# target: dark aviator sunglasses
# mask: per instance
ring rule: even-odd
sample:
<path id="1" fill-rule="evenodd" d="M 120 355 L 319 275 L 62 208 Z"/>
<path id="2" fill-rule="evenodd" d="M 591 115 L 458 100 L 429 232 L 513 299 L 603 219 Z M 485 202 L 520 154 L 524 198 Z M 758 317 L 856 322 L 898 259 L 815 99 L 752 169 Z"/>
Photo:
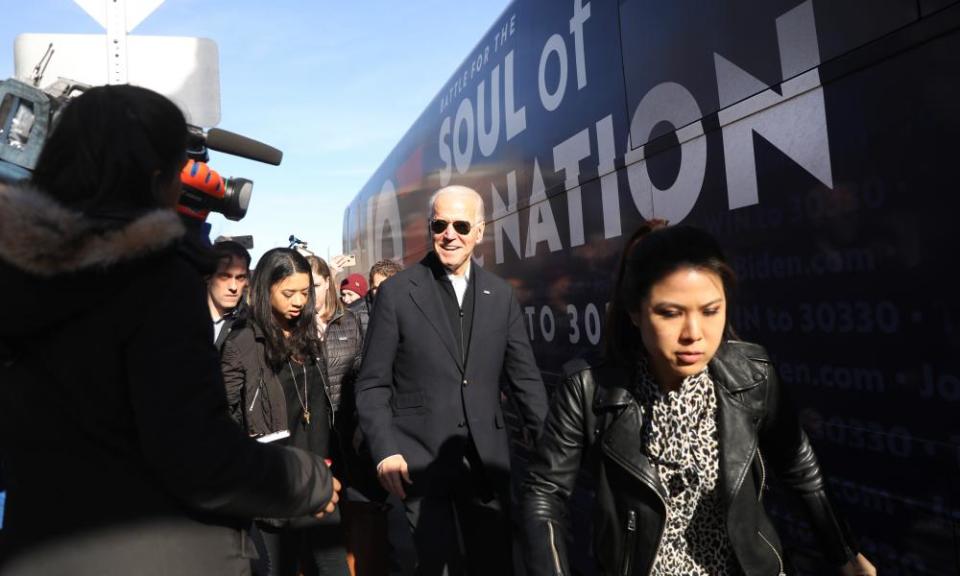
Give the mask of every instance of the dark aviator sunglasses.
<path id="1" fill-rule="evenodd" d="M 451 223 L 445 220 L 439 219 L 432 219 L 430 222 L 430 227 L 433 234 L 443 234 L 447 228 Z M 458 220 L 452 222 L 453 227 L 456 232 L 461 235 L 467 235 L 471 230 L 473 226 L 469 221 Z"/>

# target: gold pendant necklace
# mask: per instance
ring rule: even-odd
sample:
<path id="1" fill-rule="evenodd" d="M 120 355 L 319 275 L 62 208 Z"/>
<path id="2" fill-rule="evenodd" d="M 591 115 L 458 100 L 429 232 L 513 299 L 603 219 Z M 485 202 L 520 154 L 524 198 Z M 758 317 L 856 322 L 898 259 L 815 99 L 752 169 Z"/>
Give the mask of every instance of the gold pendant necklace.
<path id="1" fill-rule="evenodd" d="M 288 367 L 290 371 L 298 401 L 302 409 L 302 419 L 305 425 L 310 425 L 310 411 L 307 402 L 308 398 L 307 377 L 305 364 L 302 364 L 303 374 L 303 397 L 301 398 L 296 377 L 289 359 L 288 360 Z"/>

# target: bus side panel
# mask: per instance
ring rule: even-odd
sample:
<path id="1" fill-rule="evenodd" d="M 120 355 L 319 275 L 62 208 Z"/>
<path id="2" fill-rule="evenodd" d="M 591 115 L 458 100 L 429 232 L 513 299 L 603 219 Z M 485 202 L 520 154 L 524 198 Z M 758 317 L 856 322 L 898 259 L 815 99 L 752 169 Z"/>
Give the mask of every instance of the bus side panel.
<path id="1" fill-rule="evenodd" d="M 953 423 L 960 404 L 960 373 L 954 361 L 960 345 L 956 291 L 958 195 L 954 172 L 960 109 L 960 4 L 929 1 L 727 3 L 732 12 L 630 0 L 527 0 L 510 5 L 350 207 L 353 239 L 367 260 L 400 255 L 410 265 L 429 249 L 426 205 L 431 192 L 448 183 L 475 187 L 485 199 L 487 222 L 478 260 L 514 285 L 540 367 L 549 386 L 567 359 L 596 353 L 602 344 L 605 311 L 621 243 L 645 219 L 660 217 L 705 227 L 719 237 L 742 280 L 729 314 L 741 337 L 763 343 L 771 351 L 828 473 L 831 490 L 881 574 L 960 574 L 955 528 L 960 522 L 960 432 Z M 777 493 L 770 506 L 801 574 L 825 574 L 806 520 Z M 575 566 L 589 575 L 589 482 L 574 497 Z"/>

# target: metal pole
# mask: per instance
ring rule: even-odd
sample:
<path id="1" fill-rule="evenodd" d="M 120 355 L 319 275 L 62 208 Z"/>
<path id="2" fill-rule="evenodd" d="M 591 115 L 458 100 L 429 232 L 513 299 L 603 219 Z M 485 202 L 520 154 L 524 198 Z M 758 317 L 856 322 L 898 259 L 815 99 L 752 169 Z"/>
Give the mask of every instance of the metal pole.
<path id="1" fill-rule="evenodd" d="M 127 39 L 126 6 L 126 0 L 106 0 L 106 32 L 108 61 L 108 84 L 128 84 Z"/>

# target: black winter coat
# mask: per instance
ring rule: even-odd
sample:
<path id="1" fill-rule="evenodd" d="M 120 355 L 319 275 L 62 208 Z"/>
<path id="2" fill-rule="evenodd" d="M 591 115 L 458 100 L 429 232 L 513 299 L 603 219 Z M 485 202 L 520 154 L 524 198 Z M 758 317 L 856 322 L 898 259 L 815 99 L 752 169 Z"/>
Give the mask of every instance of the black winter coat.
<path id="1" fill-rule="evenodd" d="M 184 228 L 174 211 L 158 210 L 107 231 L 34 190 L 0 187 L 0 400 L 0 453 L 8 488 L 4 530 L 7 544 L 0 574 L 244 574 L 250 567 L 241 530 L 253 516 L 290 516 L 317 512 L 331 496 L 331 476 L 322 460 L 303 451 L 260 444 L 250 439 L 228 416 L 202 275 L 183 247 Z"/>
<path id="2" fill-rule="evenodd" d="M 665 522 L 665 490 L 653 465 L 639 449 L 642 413 L 632 391 L 632 381 L 604 363 L 593 370 L 582 361 L 572 365 L 567 378 L 556 394 L 543 431 L 523 484 L 523 516 L 528 573 L 532 576 L 572 575 L 567 563 L 565 507 L 581 467 L 586 467 L 595 479 L 594 553 L 603 575 L 647 575 L 651 569 Z M 721 487 L 727 507 L 727 533 L 740 564 L 747 576 L 769 576 L 784 573 L 782 546 L 760 500 L 771 470 L 780 482 L 800 497 L 815 533 L 820 537 L 826 559 L 840 566 L 857 555 L 851 534 L 834 512 L 826 493 L 824 476 L 796 414 L 785 397 L 765 349 L 750 343 L 727 341 L 708 366 L 716 387 Z"/>

